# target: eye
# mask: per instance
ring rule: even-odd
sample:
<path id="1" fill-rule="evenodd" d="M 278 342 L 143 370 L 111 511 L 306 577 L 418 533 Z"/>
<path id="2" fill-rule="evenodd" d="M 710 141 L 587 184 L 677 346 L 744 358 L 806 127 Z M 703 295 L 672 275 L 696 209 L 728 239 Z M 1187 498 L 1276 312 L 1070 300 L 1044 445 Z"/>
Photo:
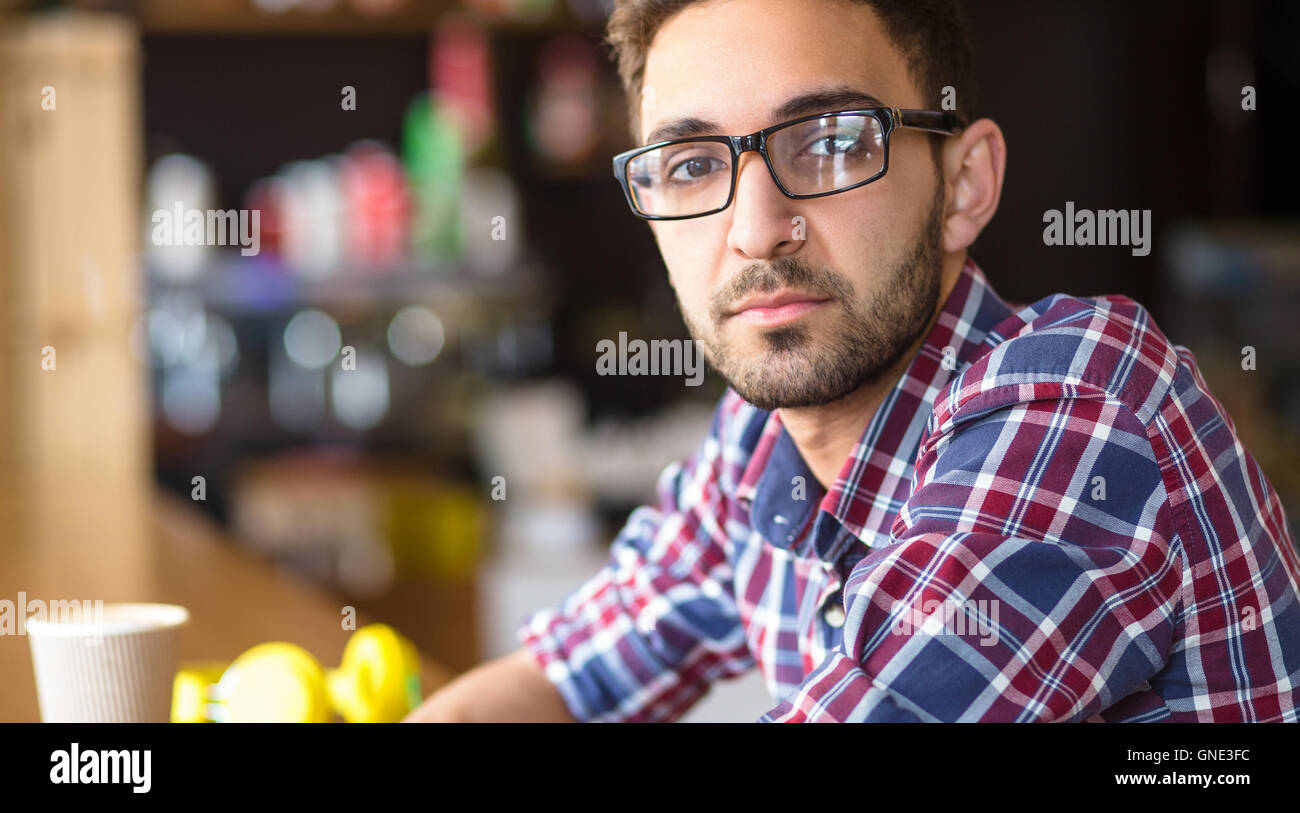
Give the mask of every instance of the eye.
<path id="1" fill-rule="evenodd" d="M 685 158 L 673 165 L 668 174 L 668 179 L 673 182 L 683 182 L 687 183 L 698 180 L 725 166 L 722 162 L 710 156 L 700 155 Z"/>
<path id="2" fill-rule="evenodd" d="M 832 133 L 818 136 L 805 148 L 804 153 L 819 157 L 833 157 L 851 154 L 858 152 L 869 152 L 869 147 L 862 141 L 862 132 Z"/>

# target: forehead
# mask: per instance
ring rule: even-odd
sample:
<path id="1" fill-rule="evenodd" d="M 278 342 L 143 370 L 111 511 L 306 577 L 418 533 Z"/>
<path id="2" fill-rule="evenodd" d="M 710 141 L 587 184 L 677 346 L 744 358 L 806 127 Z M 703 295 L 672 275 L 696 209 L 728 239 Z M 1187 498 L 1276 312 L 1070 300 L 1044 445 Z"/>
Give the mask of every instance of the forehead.
<path id="1" fill-rule="evenodd" d="M 643 79 L 640 122 L 642 139 L 661 124 L 688 117 L 718 123 L 721 132 L 740 135 L 773 124 L 769 114 L 790 98 L 813 89 L 848 86 L 873 95 L 887 105 L 901 107 L 921 106 L 903 58 L 889 39 L 869 6 L 845 0 L 709 0 L 686 7 L 665 22 L 650 45 Z"/>

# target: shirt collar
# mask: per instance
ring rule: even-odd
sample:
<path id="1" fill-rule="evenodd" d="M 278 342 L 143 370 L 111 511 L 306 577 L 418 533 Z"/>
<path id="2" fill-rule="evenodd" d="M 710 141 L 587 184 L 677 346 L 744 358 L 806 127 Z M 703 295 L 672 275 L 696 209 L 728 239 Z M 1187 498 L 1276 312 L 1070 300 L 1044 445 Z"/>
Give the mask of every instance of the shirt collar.
<path id="1" fill-rule="evenodd" d="M 737 487 L 736 498 L 750 504 L 750 525 L 772 543 L 785 546 L 794 541 L 808 525 L 815 505 L 833 516 L 851 536 L 841 542 L 857 537 L 871 547 L 888 537 L 893 520 L 910 492 L 916 450 L 936 398 L 950 380 L 1003 340 L 991 328 L 1011 314 L 1013 308 L 998 296 L 975 261 L 968 259 L 924 343 L 884 399 L 828 492 L 824 490 L 806 465 L 776 412 L 770 412 Z M 799 494 L 799 484 L 806 484 L 806 494 Z"/>

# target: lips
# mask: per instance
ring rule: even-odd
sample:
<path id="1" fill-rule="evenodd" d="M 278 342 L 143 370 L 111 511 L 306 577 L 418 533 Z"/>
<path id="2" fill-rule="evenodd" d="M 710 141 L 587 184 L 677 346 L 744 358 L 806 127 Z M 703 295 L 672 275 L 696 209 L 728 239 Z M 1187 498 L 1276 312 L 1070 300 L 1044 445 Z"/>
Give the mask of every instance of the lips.
<path id="1" fill-rule="evenodd" d="M 747 298 L 729 312 L 728 317 L 737 317 L 747 322 L 762 326 L 774 326 L 795 320 L 828 301 L 827 299 L 803 292 L 785 290 L 776 292 L 752 296 Z"/>
<path id="2" fill-rule="evenodd" d="M 731 316 L 752 308 L 776 308 L 793 303 L 804 302 L 824 301 L 823 297 L 796 291 L 784 290 L 771 293 L 752 296 L 744 300 L 736 307 L 732 309 Z"/>

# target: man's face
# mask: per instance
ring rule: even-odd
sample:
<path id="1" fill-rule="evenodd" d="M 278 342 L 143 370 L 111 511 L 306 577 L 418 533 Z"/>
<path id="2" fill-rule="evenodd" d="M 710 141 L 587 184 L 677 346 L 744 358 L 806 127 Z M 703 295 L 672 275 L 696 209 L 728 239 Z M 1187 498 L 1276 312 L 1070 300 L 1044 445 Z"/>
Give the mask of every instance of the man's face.
<path id="1" fill-rule="evenodd" d="M 880 378 L 917 339 L 936 309 L 940 289 L 943 188 L 925 133 L 898 129 L 891 136 L 889 169 L 883 178 L 857 189 L 816 199 L 796 200 L 783 196 L 756 151 L 741 155 L 733 203 L 723 212 L 691 220 L 650 222 L 689 330 L 703 344 L 710 362 L 743 398 L 764 410 L 829 404 Z M 807 109 L 772 115 L 796 96 L 843 89 L 871 95 L 888 107 L 924 107 L 903 59 L 868 6 L 828 0 L 711 0 L 687 7 L 662 25 L 648 53 L 643 85 L 640 135 L 643 142 L 700 134 L 746 134 L 804 114 L 875 105 L 846 96 L 812 99 Z M 652 136 L 654 130 L 687 117 L 717 124 L 716 129 Z"/>

